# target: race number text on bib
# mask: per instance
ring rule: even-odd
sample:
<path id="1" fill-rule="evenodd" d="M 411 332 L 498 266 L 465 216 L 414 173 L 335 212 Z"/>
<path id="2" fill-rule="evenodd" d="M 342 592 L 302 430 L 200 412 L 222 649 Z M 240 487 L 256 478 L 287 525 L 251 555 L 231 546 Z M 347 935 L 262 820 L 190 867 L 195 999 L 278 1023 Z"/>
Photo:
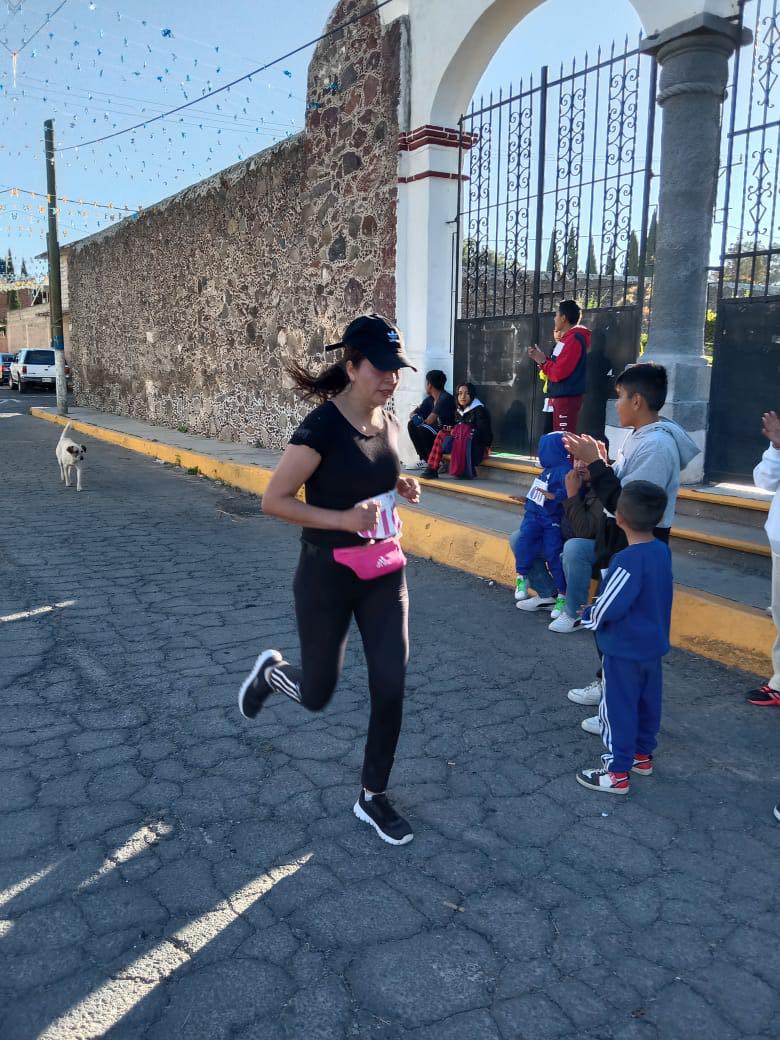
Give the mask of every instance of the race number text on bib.
<path id="1" fill-rule="evenodd" d="M 530 488 L 526 498 L 542 508 L 545 504 L 546 500 L 543 493 L 548 490 L 548 483 L 538 478 L 536 478 Z"/>

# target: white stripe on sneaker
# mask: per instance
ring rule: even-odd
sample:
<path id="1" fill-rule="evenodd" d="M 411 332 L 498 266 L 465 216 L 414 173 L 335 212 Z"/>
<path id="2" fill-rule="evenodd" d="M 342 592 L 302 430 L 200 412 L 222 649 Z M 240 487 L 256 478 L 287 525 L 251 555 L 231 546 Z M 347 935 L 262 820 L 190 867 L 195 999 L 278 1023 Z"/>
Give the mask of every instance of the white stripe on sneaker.
<path id="1" fill-rule="evenodd" d="M 278 667 L 273 667 L 270 673 L 270 685 L 280 693 L 285 695 L 299 703 L 301 702 L 301 696 L 299 686 L 288 678 Z"/>

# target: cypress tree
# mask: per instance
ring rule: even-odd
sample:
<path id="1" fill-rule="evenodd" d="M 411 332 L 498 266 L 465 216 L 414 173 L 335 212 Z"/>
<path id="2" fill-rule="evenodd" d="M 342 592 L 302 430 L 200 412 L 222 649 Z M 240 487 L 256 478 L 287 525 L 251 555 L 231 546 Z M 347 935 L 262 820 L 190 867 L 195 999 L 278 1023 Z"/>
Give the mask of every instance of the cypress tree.
<path id="1" fill-rule="evenodd" d="M 557 245 L 557 231 L 555 228 L 552 233 L 549 252 L 546 269 L 550 273 L 552 277 L 556 277 L 560 275 L 561 267 L 561 261 Z"/>
<path id="2" fill-rule="evenodd" d="M 586 275 L 591 278 L 597 276 L 598 272 L 598 267 L 592 235 L 589 240 L 588 255 L 586 270 Z"/>
<path id="3" fill-rule="evenodd" d="M 646 247 L 646 255 L 645 270 L 648 275 L 652 276 L 654 272 L 657 236 L 657 210 L 654 210 L 649 228 Z"/>
<path id="4" fill-rule="evenodd" d="M 576 276 L 578 269 L 578 244 L 577 229 L 573 224 L 569 230 L 566 252 L 566 266 L 567 274 L 572 277 Z"/>

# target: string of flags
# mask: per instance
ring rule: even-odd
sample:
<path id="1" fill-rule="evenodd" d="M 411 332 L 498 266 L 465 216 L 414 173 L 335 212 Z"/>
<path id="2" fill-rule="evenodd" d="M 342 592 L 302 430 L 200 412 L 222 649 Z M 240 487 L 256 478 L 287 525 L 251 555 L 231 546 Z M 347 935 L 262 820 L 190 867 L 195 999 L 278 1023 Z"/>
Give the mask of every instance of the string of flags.
<path id="1" fill-rule="evenodd" d="M 300 132 L 304 113 L 323 107 L 326 94 L 340 91 L 336 79 L 307 99 L 306 69 L 292 62 L 263 74 L 240 77 L 245 81 L 198 103 L 254 60 L 218 42 L 193 38 L 175 23 L 158 24 L 96 0 L 56 0 L 49 16 L 22 10 L 0 30 L 0 159 L 11 159 L 20 181 L 40 180 L 43 170 L 41 122 L 54 117 L 60 148 L 71 137 L 97 137 L 96 133 L 115 131 L 129 121 L 157 116 L 159 121 L 98 149 L 86 145 L 60 155 L 57 165 L 60 185 L 79 185 L 81 192 L 56 197 L 62 237 L 88 234 L 120 219 L 136 219 L 143 209 L 90 200 L 108 182 L 149 203 L 244 159 L 265 147 L 265 141 L 276 142 Z M 13 234 L 44 238 L 47 194 L 0 187 L 0 224 Z M 194 106 L 162 120 L 166 113 L 182 99 Z"/>

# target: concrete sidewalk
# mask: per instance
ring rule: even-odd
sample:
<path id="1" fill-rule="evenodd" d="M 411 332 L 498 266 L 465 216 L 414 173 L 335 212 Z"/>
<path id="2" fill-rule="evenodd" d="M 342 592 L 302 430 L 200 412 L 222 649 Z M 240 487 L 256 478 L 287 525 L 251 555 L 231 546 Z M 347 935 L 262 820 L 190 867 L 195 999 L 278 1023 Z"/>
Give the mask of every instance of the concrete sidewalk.
<path id="1" fill-rule="evenodd" d="M 771 672 L 770 648 L 775 638 L 774 625 L 759 605 L 766 581 L 751 574 L 734 575 L 717 568 L 680 567 L 675 557 L 677 580 L 672 629 L 673 645 L 761 675 Z M 69 421 L 82 433 L 167 462 L 258 495 L 263 495 L 280 454 L 249 446 L 218 441 L 87 408 L 71 408 L 67 421 L 56 414 L 56 409 L 35 407 L 30 410 L 35 417 L 59 424 Z M 412 553 L 510 587 L 514 585 L 514 563 L 507 542 L 508 513 L 500 513 L 485 503 L 426 489 L 422 506 L 402 508 L 405 548 Z M 713 588 L 720 593 L 724 588 L 743 593 L 743 603 L 726 595 L 714 595 L 706 585 L 710 574 Z"/>

